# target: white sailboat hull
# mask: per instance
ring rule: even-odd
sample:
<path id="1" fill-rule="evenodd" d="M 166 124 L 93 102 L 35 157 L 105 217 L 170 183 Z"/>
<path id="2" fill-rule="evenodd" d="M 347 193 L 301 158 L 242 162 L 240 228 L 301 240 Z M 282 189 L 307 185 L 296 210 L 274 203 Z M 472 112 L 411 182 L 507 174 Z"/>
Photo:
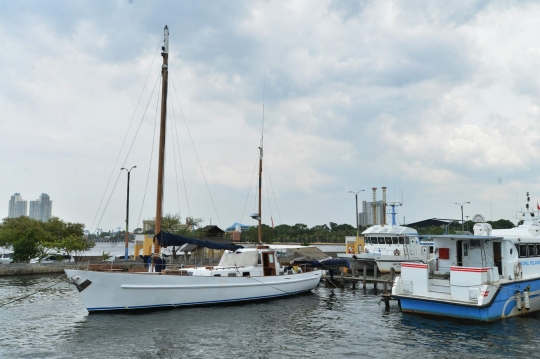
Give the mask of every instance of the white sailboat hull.
<path id="1" fill-rule="evenodd" d="M 310 272 L 287 275 L 260 277 L 223 277 L 163 275 L 152 273 L 115 273 L 79 270 L 65 270 L 68 277 L 73 283 L 79 286 L 80 297 L 89 312 L 174 307 L 258 300 L 281 297 L 309 291 L 317 287 L 323 271 L 318 270 Z"/>

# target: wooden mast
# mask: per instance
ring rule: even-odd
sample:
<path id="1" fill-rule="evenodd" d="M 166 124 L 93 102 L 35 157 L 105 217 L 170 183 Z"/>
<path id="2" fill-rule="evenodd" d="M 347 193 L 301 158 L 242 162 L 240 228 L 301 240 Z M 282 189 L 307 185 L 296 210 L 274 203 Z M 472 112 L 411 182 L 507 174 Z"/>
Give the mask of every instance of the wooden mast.
<path id="1" fill-rule="evenodd" d="M 261 136 L 261 144 L 259 148 L 260 152 L 259 167 L 259 183 L 258 204 L 258 238 L 259 244 L 262 244 L 262 227 L 261 222 L 262 212 L 261 208 L 262 208 L 261 204 L 262 182 L 262 171 L 263 149 L 263 139 Z"/>
<path id="2" fill-rule="evenodd" d="M 168 63 L 169 41 L 169 30 L 167 26 L 164 27 L 164 37 L 161 56 L 163 57 L 162 74 L 162 93 L 161 110 L 160 133 L 159 149 L 158 172 L 157 197 L 155 224 L 155 234 L 157 235 L 161 230 L 163 196 L 164 169 L 165 153 L 166 126 L 167 104 L 168 74 Z M 159 254 L 160 252 L 160 247 L 156 240 L 154 246 L 154 253 Z"/>
<path id="3" fill-rule="evenodd" d="M 262 244 L 262 204 L 261 206 L 262 200 L 262 173 L 263 149 L 264 127 L 264 87 L 263 89 L 263 112 L 261 137 L 259 151 L 260 149 L 259 168 L 259 182 L 258 205 L 258 238 L 259 244 Z"/>

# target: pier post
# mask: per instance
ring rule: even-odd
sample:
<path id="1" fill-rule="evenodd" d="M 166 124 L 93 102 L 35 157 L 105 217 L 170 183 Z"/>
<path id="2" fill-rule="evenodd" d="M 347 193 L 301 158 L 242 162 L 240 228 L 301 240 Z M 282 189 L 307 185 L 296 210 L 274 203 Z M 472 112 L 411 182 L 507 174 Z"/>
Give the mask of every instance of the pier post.
<path id="1" fill-rule="evenodd" d="M 366 279 L 367 275 L 367 266 L 368 265 L 364 264 L 363 269 L 363 288 L 364 290 L 366 289 L 367 277 Z"/>

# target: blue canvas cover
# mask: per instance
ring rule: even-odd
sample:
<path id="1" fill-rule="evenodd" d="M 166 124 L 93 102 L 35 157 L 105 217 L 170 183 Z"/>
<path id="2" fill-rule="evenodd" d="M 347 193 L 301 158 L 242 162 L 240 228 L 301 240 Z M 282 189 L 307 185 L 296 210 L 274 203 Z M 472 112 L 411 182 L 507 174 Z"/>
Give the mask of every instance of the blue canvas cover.
<path id="1" fill-rule="evenodd" d="M 159 245 L 163 247 L 174 246 L 181 246 L 185 244 L 193 244 L 198 246 L 212 249 L 223 250 L 228 250 L 235 251 L 238 249 L 244 248 L 243 246 L 231 244 L 223 243 L 217 243 L 209 241 L 195 239 L 179 235 L 172 234 L 167 232 L 162 231 L 156 235 Z"/>

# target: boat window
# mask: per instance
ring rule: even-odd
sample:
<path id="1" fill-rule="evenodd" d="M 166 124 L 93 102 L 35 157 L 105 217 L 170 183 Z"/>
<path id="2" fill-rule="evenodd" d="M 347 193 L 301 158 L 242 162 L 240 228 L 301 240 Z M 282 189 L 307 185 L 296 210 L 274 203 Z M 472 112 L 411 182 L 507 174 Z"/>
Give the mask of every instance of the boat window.
<path id="1" fill-rule="evenodd" d="M 384 237 L 378 237 L 378 243 L 381 244 L 385 244 L 385 242 Z"/>
<path id="2" fill-rule="evenodd" d="M 518 253 L 519 257 L 527 257 L 527 245 L 519 245 L 519 251 Z"/>
<path id="3" fill-rule="evenodd" d="M 365 244 L 370 244 L 371 242 L 371 241 L 370 237 L 365 237 Z"/>
<path id="4" fill-rule="evenodd" d="M 399 244 L 404 244 L 404 238 L 403 237 L 399 237 L 398 242 L 399 240 Z"/>
<path id="5" fill-rule="evenodd" d="M 407 236 L 405 239 L 405 244 L 410 244 L 410 240 Z"/>
<path id="6" fill-rule="evenodd" d="M 536 256 L 540 256 L 540 244 L 537 244 L 536 247 Z"/>
<path id="7" fill-rule="evenodd" d="M 535 244 L 528 244 L 528 256 L 530 257 L 534 257 L 536 253 L 535 248 Z"/>
<path id="8" fill-rule="evenodd" d="M 392 243 L 392 239 L 390 237 L 386 237 L 385 239 L 385 243 L 389 245 L 393 244 Z"/>
<path id="9" fill-rule="evenodd" d="M 259 265 L 262 264 L 262 255 L 260 252 L 258 255 L 258 262 L 257 262 Z"/>
<path id="10" fill-rule="evenodd" d="M 273 254 L 269 254 L 269 263 L 274 263 L 274 258 Z"/>
<path id="11" fill-rule="evenodd" d="M 398 238 L 397 237 L 393 237 L 392 239 L 392 243 L 394 244 L 398 244 Z"/>

